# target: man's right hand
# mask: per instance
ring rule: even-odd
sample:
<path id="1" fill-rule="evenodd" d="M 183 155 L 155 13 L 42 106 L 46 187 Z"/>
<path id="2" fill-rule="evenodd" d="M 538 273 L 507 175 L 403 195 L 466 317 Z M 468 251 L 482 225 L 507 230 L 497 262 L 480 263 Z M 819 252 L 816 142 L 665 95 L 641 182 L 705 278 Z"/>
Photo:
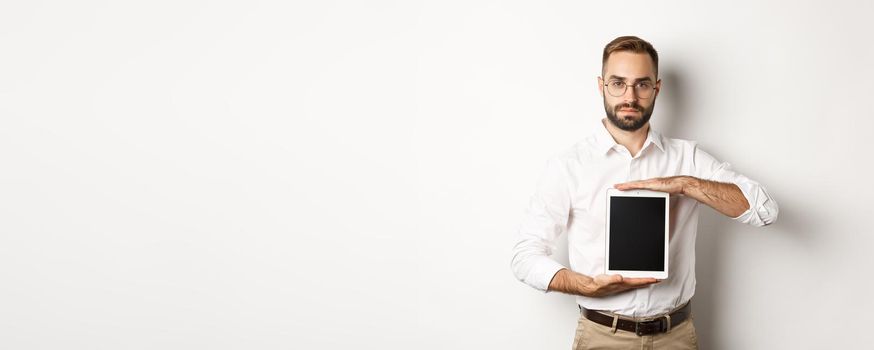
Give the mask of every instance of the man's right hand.
<path id="1" fill-rule="evenodd" d="M 632 289 L 645 287 L 660 281 L 654 278 L 625 278 L 620 275 L 607 275 L 603 274 L 595 276 L 594 278 L 565 269 L 561 269 L 555 275 L 549 285 L 549 290 L 571 294 L 592 297 L 601 297 L 620 293 Z"/>
<path id="2" fill-rule="evenodd" d="M 626 278 L 620 275 L 612 275 L 600 274 L 591 279 L 591 283 L 589 285 L 587 296 L 596 297 L 600 297 L 615 294 L 629 290 L 644 287 L 659 282 L 659 280 L 652 278 Z"/>

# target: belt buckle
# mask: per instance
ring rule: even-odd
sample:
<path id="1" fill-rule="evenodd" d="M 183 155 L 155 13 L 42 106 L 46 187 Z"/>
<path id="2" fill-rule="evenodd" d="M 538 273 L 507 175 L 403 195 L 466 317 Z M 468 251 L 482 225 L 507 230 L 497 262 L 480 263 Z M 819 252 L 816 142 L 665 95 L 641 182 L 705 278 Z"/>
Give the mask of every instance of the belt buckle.
<path id="1" fill-rule="evenodd" d="M 641 331 L 640 324 L 643 322 L 635 322 L 635 332 L 637 336 L 643 336 L 642 329 Z"/>
<path id="2" fill-rule="evenodd" d="M 643 333 L 643 329 L 639 326 L 645 323 L 648 325 L 657 323 L 659 325 L 658 332 L 652 332 L 655 333 L 659 333 L 666 332 L 667 325 L 667 321 L 665 317 L 660 317 L 653 320 L 647 321 L 643 321 L 635 322 L 635 332 L 637 336 L 643 336 L 648 334 Z"/>

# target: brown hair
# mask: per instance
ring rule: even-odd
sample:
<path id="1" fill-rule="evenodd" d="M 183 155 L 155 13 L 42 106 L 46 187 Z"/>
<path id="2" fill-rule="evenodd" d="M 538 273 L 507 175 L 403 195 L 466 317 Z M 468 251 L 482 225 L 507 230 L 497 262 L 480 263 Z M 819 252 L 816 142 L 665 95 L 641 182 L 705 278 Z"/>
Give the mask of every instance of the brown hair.
<path id="1" fill-rule="evenodd" d="M 603 53 L 602 66 L 602 74 L 604 74 L 604 68 L 609 57 L 613 52 L 628 51 L 638 53 L 646 53 L 650 55 L 655 67 L 656 77 L 658 77 L 658 54 L 652 45 L 648 42 L 636 36 L 622 36 L 613 40 L 605 46 Z"/>

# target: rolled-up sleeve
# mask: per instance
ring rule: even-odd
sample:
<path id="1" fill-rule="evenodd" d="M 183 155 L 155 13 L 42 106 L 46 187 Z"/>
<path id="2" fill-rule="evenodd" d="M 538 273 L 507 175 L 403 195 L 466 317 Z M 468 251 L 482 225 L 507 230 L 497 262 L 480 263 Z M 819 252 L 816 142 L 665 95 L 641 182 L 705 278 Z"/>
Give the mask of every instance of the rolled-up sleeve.
<path id="1" fill-rule="evenodd" d="M 732 220 L 755 226 L 765 226 L 775 222 L 779 212 L 778 204 L 761 184 L 745 176 L 734 171 L 728 162 L 720 162 L 707 153 L 695 147 L 695 159 L 696 171 L 700 178 L 719 182 L 736 184 L 741 191 L 749 204 L 749 209 Z"/>
<path id="2" fill-rule="evenodd" d="M 536 192 L 531 198 L 529 205 L 518 230 L 517 240 L 512 252 L 511 267 L 517 279 L 540 291 L 547 292 L 549 284 L 556 273 L 565 267 L 550 257 L 555 249 L 555 242 L 558 237 L 567 230 L 568 219 L 571 207 L 571 200 L 567 169 L 562 160 L 555 156 L 547 162 L 546 168 L 542 173 L 539 179 Z"/>

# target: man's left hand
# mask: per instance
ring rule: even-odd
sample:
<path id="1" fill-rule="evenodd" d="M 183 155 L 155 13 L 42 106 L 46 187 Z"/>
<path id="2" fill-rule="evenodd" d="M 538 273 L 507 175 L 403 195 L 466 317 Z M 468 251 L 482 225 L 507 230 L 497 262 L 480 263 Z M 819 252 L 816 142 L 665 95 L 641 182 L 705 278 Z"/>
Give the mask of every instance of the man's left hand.
<path id="1" fill-rule="evenodd" d="M 721 213 L 732 218 L 737 218 L 749 209 L 750 205 L 744 194 L 736 184 L 705 180 L 690 176 L 673 176 L 671 177 L 654 178 L 645 180 L 633 181 L 614 185 L 615 188 L 624 191 L 638 189 L 643 189 L 664 192 L 674 195 L 682 195 L 690 197 L 715 209 Z"/>
<path id="2" fill-rule="evenodd" d="M 674 176 L 670 177 L 654 178 L 645 180 L 633 181 L 614 185 L 615 188 L 624 191 L 638 189 L 643 189 L 669 193 L 672 194 L 684 194 L 686 189 L 694 183 L 697 179 L 690 176 Z"/>

